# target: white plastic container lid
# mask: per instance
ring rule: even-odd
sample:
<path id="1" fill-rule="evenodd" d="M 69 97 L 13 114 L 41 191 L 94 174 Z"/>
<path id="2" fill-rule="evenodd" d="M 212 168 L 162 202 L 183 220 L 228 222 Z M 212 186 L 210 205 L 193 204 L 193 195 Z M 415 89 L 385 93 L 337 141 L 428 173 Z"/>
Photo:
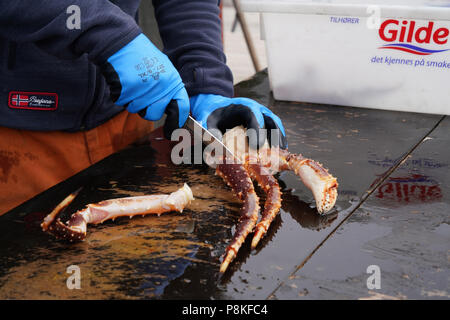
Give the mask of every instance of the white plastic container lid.
<path id="1" fill-rule="evenodd" d="M 368 6 L 380 6 L 380 17 L 393 17 L 411 19 L 446 20 L 450 20 L 450 0 L 367 0 L 363 1 L 359 0 L 241 0 L 241 7 L 243 11 L 253 12 L 276 13 L 320 14 L 329 15 L 352 16 L 368 17 Z"/>

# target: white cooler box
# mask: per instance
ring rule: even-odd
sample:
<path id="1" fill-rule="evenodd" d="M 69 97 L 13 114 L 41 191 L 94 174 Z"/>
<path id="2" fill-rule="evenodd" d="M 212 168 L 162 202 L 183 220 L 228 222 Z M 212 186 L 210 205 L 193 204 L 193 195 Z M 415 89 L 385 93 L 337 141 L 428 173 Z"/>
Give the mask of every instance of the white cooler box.
<path id="1" fill-rule="evenodd" d="M 335 0 L 324 1 L 288 0 L 241 0 L 242 11 L 261 12 L 262 35 L 266 41 L 270 83 L 275 99 L 405 111 L 441 114 L 450 114 L 450 0 L 409 0 L 375 1 Z"/>

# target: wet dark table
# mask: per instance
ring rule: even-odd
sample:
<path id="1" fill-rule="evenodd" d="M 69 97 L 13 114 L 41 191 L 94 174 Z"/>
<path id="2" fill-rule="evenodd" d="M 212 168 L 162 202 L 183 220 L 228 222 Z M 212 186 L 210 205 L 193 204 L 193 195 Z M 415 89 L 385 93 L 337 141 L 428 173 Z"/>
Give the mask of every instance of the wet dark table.
<path id="1" fill-rule="evenodd" d="M 334 210 L 325 216 L 317 215 L 312 196 L 297 177 L 289 172 L 280 174 L 279 180 L 283 190 L 283 206 L 264 239 L 254 251 L 250 250 L 249 241 L 245 242 L 237 257 L 223 277 L 219 278 L 220 258 L 232 236 L 238 218 L 239 202 L 214 171 L 205 165 L 173 165 L 170 160 L 171 143 L 163 139 L 160 130 L 155 131 L 145 144 L 136 145 L 111 156 L 0 217 L 0 299 L 7 299 L 235 299 L 406 299 L 449 298 L 450 227 L 449 120 L 442 116 L 312 104 L 274 101 L 270 93 L 267 74 L 262 72 L 236 86 L 236 94 L 253 98 L 268 106 L 281 117 L 286 127 L 290 150 L 321 162 L 339 179 L 339 197 Z M 184 212 L 109 221 L 99 226 L 89 226 L 86 242 L 72 244 L 56 240 L 40 230 L 39 225 L 43 217 L 66 196 L 79 187 L 84 188 L 65 212 L 66 216 L 86 204 L 110 198 L 172 192 L 185 182 L 190 185 L 196 199 Z M 81 275 L 81 289 L 68 289 L 67 282 L 71 265 L 78 267 Z"/>

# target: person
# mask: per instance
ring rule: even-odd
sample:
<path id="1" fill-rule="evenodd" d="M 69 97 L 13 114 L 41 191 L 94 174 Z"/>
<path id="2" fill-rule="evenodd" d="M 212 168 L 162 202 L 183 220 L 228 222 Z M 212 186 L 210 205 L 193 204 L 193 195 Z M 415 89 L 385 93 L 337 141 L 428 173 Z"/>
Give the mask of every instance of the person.
<path id="1" fill-rule="evenodd" d="M 183 126 L 190 113 L 208 129 L 218 128 L 222 131 L 240 124 L 248 128 L 280 129 L 280 144 L 285 147 L 285 133 L 281 120 L 266 107 L 249 98 L 233 98 L 233 76 L 227 65 L 222 45 L 219 0 L 154 0 L 155 15 L 164 47 L 163 53 L 144 35 L 137 22 L 137 14 L 140 0 L 60 0 L 56 1 L 0 0 L 0 214 L 4 213 L 30 198 L 137 140 L 153 130 L 152 122 L 168 114 L 163 128 L 166 135 Z"/>

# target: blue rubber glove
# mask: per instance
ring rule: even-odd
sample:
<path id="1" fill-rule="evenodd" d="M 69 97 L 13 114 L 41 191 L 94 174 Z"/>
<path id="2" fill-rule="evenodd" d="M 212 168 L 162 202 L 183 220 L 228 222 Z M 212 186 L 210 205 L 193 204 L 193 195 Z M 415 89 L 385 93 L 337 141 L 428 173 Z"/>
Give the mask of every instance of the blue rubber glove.
<path id="1" fill-rule="evenodd" d="M 180 75 L 167 56 L 154 46 L 144 34 L 141 34 L 134 39 L 110 57 L 102 67 L 103 73 L 111 89 L 111 95 L 114 102 L 120 106 L 125 106 L 129 112 L 138 113 L 145 119 L 153 121 L 161 119 L 169 103 L 173 111 L 169 112 L 164 125 L 164 131 L 166 138 L 170 138 L 172 131 L 183 126 L 189 114 L 189 98 Z"/>
<path id="2" fill-rule="evenodd" d="M 218 132 L 224 134 L 226 130 L 242 124 L 245 128 L 251 128 L 256 130 L 257 134 L 256 146 L 253 143 L 252 147 L 260 147 L 264 144 L 266 137 L 259 129 L 267 129 L 267 137 L 271 146 L 276 145 L 283 149 L 287 148 L 287 142 L 284 127 L 279 117 L 266 107 L 249 98 L 230 98 L 212 94 L 200 94 L 190 98 L 191 110 L 193 117 L 203 125 L 206 129 Z M 272 141 L 271 129 L 278 129 L 278 141 Z"/>

